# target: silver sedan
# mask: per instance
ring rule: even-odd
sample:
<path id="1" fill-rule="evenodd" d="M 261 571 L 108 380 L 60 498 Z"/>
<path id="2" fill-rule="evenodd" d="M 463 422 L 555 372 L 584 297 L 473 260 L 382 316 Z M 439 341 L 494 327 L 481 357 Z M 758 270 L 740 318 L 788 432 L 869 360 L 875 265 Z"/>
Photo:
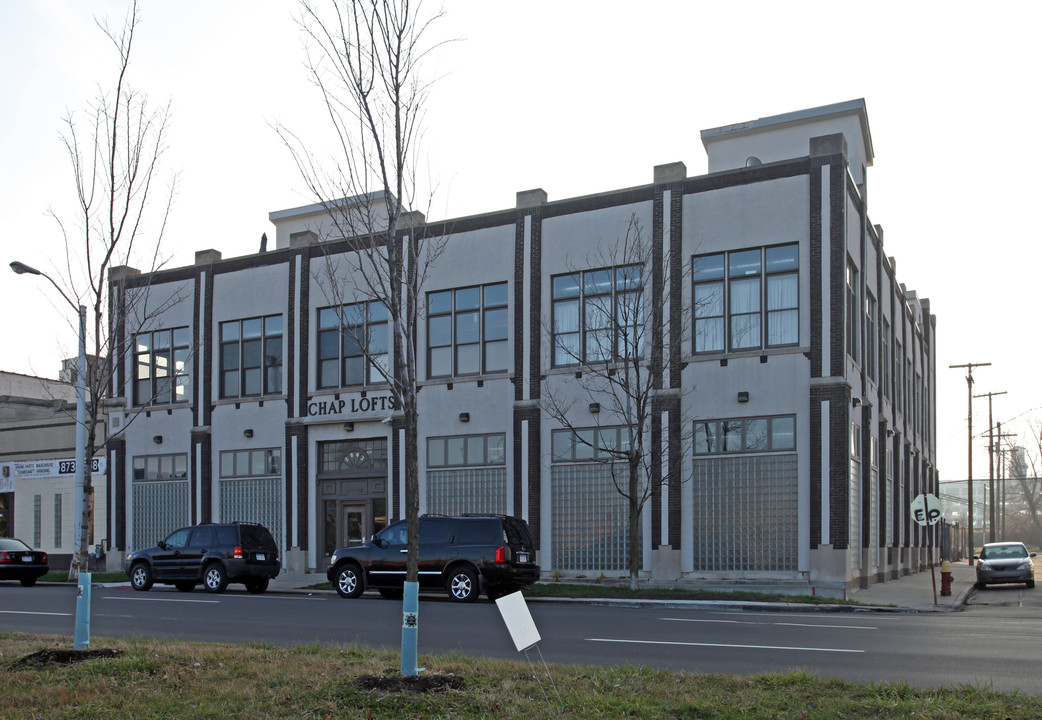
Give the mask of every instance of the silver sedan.
<path id="1" fill-rule="evenodd" d="M 1035 583 L 1032 559 L 1037 554 L 1033 552 L 1029 552 L 1024 544 L 1020 542 L 985 543 L 976 559 L 976 567 L 977 589 L 984 589 L 988 584 L 1011 583 L 1025 583 L 1028 588 L 1033 588 Z"/>

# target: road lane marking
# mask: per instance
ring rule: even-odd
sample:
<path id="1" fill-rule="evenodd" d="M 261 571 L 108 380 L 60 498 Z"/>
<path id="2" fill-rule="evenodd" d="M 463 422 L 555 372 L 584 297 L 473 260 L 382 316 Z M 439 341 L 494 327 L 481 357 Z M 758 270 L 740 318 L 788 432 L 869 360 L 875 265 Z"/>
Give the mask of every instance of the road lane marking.
<path id="1" fill-rule="evenodd" d="M 836 629 L 878 630 L 878 627 L 868 626 L 841 625 L 779 622 L 764 623 L 760 622 L 729 620 L 702 619 L 661 617 L 660 621 L 695 623 L 732 624 L 759 625 L 766 625 L 800 627 Z"/>
<path id="2" fill-rule="evenodd" d="M 74 613 L 45 612 L 33 611 L 16 611 L 0 610 L 0 614 L 30 615 L 60 616 L 70 616 Z"/>
<path id="3" fill-rule="evenodd" d="M 110 600 L 138 601 L 151 602 L 193 603 L 200 604 L 219 604 L 220 600 L 201 600 L 185 599 L 149 598 L 141 598 L 117 596 L 104 596 L 103 599 Z"/>
<path id="4" fill-rule="evenodd" d="M 821 648 L 790 646 L 780 646 L 737 644 L 669 641 L 632 640 L 600 638 L 587 638 L 586 641 L 593 642 L 631 644 L 682 646 L 713 647 L 739 649 L 753 649 L 840 653 L 864 653 L 864 650 L 833 648 Z"/>
<path id="5" fill-rule="evenodd" d="M 878 630 L 878 627 L 868 626 L 838 625 L 822 624 L 799 623 L 774 623 L 772 624 L 781 626 L 804 627 L 815 628 L 838 629 L 871 630 Z"/>

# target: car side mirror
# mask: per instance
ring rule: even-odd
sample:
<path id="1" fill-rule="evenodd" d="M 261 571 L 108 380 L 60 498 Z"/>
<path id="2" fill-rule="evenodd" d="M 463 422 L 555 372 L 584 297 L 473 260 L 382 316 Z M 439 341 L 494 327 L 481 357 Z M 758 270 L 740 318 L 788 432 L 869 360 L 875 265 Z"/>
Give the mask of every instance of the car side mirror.
<path id="1" fill-rule="evenodd" d="M 975 560 L 979 560 L 980 558 L 980 556 L 975 554 L 974 556 L 973 554 L 973 559 Z"/>
<path id="2" fill-rule="evenodd" d="M 372 541 L 375 546 L 381 549 L 384 549 L 389 546 L 389 542 L 382 538 L 380 538 L 374 535 Z"/>
<path id="3" fill-rule="evenodd" d="M 1029 556 L 1032 557 L 1036 557 L 1037 552 L 1031 552 Z"/>
<path id="4" fill-rule="evenodd" d="M 157 545 L 160 549 L 165 550 L 169 549 L 167 544 L 165 540 L 162 540 L 158 541 Z"/>

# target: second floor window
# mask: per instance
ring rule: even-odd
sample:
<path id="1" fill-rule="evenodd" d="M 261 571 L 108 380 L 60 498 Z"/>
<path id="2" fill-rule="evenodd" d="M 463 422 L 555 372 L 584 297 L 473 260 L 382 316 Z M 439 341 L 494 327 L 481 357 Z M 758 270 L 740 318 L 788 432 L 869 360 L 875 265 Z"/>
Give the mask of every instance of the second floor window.
<path id="1" fill-rule="evenodd" d="M 553 277 L 553 366 L 561 366 L 642 357 L 644 348 L 643 285 L 643 267 L 639 265 L 626 265 Z"/>
<path id="2" fill-rule="evenodd" d="M 794 345 L 799 343 L 799 268 L 798 245 L 792 244 L 701 256 L 694 258 L 694 352 L 701 353 L 747 350 Z"/>
<path id="3" fill-rule="evenodd" d="M 459 376 L 498 372 L 504 372 L 508 369 L 508 287 L 506 282 L 487 285 L 432 292 L 427 295 L 427 318 L 428 378 Z"/>
<path id="4" fill-rule="evenodd" d="M 278 315 L 220 323 L 220 398 L 251 396 L 280 393 L 282 389 L 282 317 Z"/>
<path id="5" fill-rule="evenodd" d="M 386 374 L 390 371 L 388 363 L 388 312 L 384 303 L 372 301 L 336 307 L 319 309 L 318 354 L 318 388 L 350 386 L 362 386 L 386 381 Z"/>
<path id="6" fill-rule="evenodd" d="M 184 327 L 137 334 L 135 338 L 134 403 L 139 406 L 188 402 L 190 394 L 190 377 L 188 365 L 191 335 L 188 327 Z"/>

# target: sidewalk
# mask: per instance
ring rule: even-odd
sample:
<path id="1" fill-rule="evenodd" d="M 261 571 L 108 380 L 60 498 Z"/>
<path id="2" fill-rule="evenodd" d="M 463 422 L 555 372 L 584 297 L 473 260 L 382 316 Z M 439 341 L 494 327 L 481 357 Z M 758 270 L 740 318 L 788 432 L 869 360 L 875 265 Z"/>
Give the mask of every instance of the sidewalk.
<path id="1" fill-rule="evenodd" d="M 948 612 L 961 608 L 973 587 L 975 580 L 975 568 L 963 560 L 951 565 L 951 595 L 942 595 L 942 579 L 939 565 L 934 567 L 933 572 L 936 584 L 936 603 L 934 597 L 934 583 L 929 569 L 862 589 L 855 589 L 848 594 L 848 599 L 879 610 L 925 612 Z M 283 572 L 269 584 L 269 591 L 284 592 L 333 592 L 323 573 L 297 573 Z M 717 606 L 727 605 L 737 607 L 746 607 L 767 605 L 777 609 L 779 605 L 790 607 L 797 604 L 717 601 L 635 601 L 639 604 L 655 604 L 659 602 L 677 605 L 702 604 Z M 810 605 L 802 604 L 798 606 L 807 609 L 832 610 L 857 606 L 823 605 Z M 571 602 L 634 604 L 631 600 L 576 600 Z M 542 602 L 550 599 L 530 598 L 534 602 Z"/>

